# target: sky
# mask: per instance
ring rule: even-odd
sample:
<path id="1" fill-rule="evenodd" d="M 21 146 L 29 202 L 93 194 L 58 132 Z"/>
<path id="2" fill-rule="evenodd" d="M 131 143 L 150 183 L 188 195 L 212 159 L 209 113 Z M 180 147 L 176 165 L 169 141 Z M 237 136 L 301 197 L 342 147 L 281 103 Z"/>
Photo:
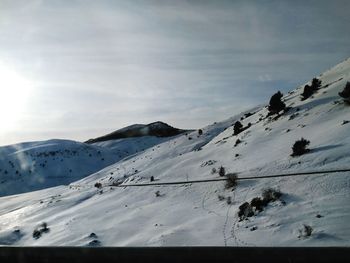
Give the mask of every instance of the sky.
<path id="1" fill-rule="evenodd" d="M 134 123 L 148 123 L 159 120 L 180 128 L 199 128 L 234 115 L 259 104 L 267 104 L 272 94 L 279 90 L 286 92 L 297 87 L 350 56 L 349 12 L 350 1 L 235 1 L 135 0 L 131 1 L 119 0 L 104 1 L 86 0 L 0 0 L 0 145 L 55 138 L 72 139 L 82 141 L 105 134 Z"/>

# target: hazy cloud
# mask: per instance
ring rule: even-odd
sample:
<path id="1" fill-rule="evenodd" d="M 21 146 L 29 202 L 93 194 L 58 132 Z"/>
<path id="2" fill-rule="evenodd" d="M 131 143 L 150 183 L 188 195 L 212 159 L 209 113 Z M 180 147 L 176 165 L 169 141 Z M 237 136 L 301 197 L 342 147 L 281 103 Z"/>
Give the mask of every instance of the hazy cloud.
<path id="1" fill-rule="evenodd" d="M 134 123 L 144 123 L 161 120 L 182 128 L 197 128 L 232 115 L 257 104 L 265 103 L 271 94 L 278 90 L 286 91 L 302 83 L 348 57 L 350 49 L 348 32 L 350 1 L 150 1 L 31 1 L 1 0 L 0 5 L 0 58 L 2 63 L 13 66 L 18 73 L 33 80 L 34 86 L 25 114 L 20 116 L 15 130 L 0 132 L 0 144 L 12 143 L 18 141 L 44 139 L 54 137 L 62 137 L 83 140 Z"/>

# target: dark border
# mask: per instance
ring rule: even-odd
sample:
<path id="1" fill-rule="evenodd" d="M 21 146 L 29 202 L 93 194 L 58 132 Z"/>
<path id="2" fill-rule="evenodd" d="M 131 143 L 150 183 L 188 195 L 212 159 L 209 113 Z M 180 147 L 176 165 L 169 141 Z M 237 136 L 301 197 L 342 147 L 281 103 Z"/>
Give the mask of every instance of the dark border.
<path id="1" fill-rule="evenodd" d="M 95 248 L 87 247 L 0 247 L 0 262 L 18 262 L 22 263 L 33 262 L 67 262 L 78 263 L 97 262 L 116 262 L 121 263 L 125 262 L 136 263 L 153 262 L 151 263 L 166 262 L 202 262 L 228 262 L 232 263 L 239 262 L 257 262 L 261 263 L 266 262 L 270 263 L 279 262 L 293 263 L 314 262 L 350 262 L 350 247 L 267 247 L 99 247 Z"/>

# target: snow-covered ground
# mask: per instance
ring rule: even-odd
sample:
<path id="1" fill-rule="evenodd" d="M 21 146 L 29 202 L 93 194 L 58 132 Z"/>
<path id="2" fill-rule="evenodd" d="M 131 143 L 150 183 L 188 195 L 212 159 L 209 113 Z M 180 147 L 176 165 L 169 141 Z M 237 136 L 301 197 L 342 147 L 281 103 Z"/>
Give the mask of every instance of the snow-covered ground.
<path id="1" fill-rule="evenodd" d="M 155 145 L 175 137 L 166 137 L 162 138 L 153 136 L 146 136 L 144 137 L 128 138 L 95 143 L 89 144 L 66 140 L 54 140 L 22 143 L 8 146 L 0 147 L 0 196 L 10 195 L 37 190 L 64 184 L 66 185 L 87 176 L 123 159 L 143 151 Z"/>
<path id="2" fill-rule="evenodd" d="M 152 175 L 157 183 L 162 182 L 211 179 L 219 177 L 217 173 L 212 174 L 212 168 L 225 167 L 227 172 L 235 172 L 241 177 L 305 171 L 350 168 L 350 136 L 349 130 L 350 108 L 338 95 L 350 78 L 350 58 L 319 76 L 323 85 L 313 96 L 301 102 L 300 95 L 303 91 L 304 84 L 282 97 L 287 105 L 293 108 L 276 120 L 266 117 L 268 111 L 266 107 L 259 107 L 251 110 L 252 115 L 243 118 L 242 123 L 251 126 L 239 135 L 233 136 L 232 125 L 245 114 L 240 114 L 225 121 L 204 127 L 201 135 L 196 131 L 165 140 L 153 142 L 148 138 L 138 138 L 150 147 L 134 152 L 126 157 L 88 176 L 67 185 L 0 198 L 0 245 L 56 246 L 186 246 L 190 245 L 243 246 L 350 246 L 350 229 L 348 225 L 350 218 L 350 173 L 325 174 L 240 181 L 235 190 L 224 188 L 224 182 L 217 182 L 164 186 L 130 187 L 111 187 L 112 182 L 135 183 L 149 182 Z M 238 213 L 240 205 L 262 195 L 263 190 L 268 188 L 278 189 L 282 194 L 281 200 L 268 204 L 263 211 L 243 221 L 239 220 Z M 310 141 L 310 153 L 297 157 L 291 157 L 291 146 L 302 137 Z M 105 142 L 91 147 L 100 147 L 108 151 L 133 149 L 133 146 L 118 146 L 118 142 Z M 44 221 L 50 230 L 44 231 L 39 239 L 33 239 L 32 232 Z M 304 225 L 312 226 L 313 231 L 309 237 L 299 237 Z M 94 187 L 97 182 L 102 184 L 102 188 Z M 242 142 L 235 145 L 238 138 Z"/>

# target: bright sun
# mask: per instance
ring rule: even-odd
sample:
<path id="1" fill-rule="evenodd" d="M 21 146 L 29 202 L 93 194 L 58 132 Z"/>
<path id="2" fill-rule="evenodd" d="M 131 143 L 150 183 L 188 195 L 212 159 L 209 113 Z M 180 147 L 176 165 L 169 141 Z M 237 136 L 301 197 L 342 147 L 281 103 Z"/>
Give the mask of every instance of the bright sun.
<path id="1" fill-rule="evenodd" d="M 8 67 L 4 65 L 0 64 L 0 126 L 2 131 L 10 130 L 18 126 L 21 119 L 25 113 L 26 105 L 29 99 L 31 84 L 26 78 L 20 75 L 15 71 Z"/>

